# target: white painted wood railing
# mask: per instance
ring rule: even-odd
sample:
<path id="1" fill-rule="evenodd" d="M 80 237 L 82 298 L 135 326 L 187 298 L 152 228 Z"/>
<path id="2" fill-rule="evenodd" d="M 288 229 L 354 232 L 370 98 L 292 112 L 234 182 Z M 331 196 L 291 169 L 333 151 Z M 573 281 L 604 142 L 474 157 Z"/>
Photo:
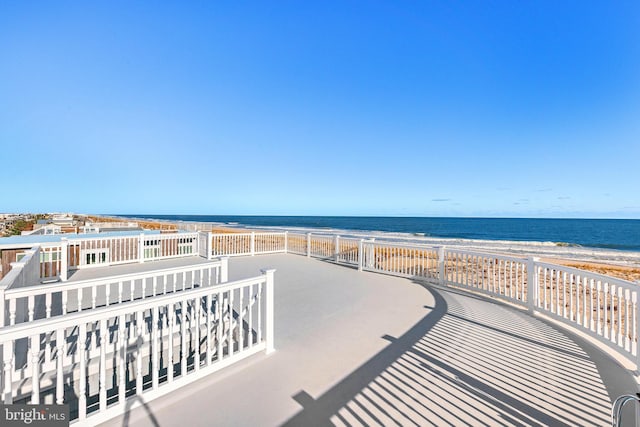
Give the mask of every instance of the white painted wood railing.
<path id="1" fill-rule="evenodd" d="M 5 323 L 1 326 L 31 321 L 106 306 L 187 290 L 193 287 L 210 286 L 228 281 L 228 262 L 226 258 L 219 260 L 195 265 L 164 269 L 141 273 L 120 275 L 80 281 L 52 283 L 34 286 L 18 287 L 5 290 L 3 303 L 7 310 Z"/>
<path id="2" fill-rule="evenodd" d="M 253 232 L 249 233 L 211 234 L 211 256 L 230 256 L 251 255 L 273 253 L 284 253 L 287 249 L 287 233 L 258 233 Z"/>
<path id="3" fill-rule="evenodd" d="M 198 233 L 172 233 L 146 234 L 142 233 L 137 236 L 120 236 L 81 238 L 72 239 L 68 240 L 68 268 L 82 268 L 100 265 L 112 265 L 135 262 L 140 262 L 179 257 L 198 255 Z"/>
<path id="4" fill-rule="evenodd" d="M 412 277 L 430 279 L 438 279 L 438 249 L 430 247 L 418 247 L 395 242 L 363 241 L 360 247 L 364 257 L 359 269 L 407 277 Z"/>
<path id="5" fill-rule="evenodd" d="M 505 300 L 537 313 L 542 313 L 589 334 L 635 362 L 640 370 L 640 355 L 638 349 L 638 335 L 640 328 L 640 306 L 638 302 L 638 284 L 590 272 L 548 263 L 541 262 L 536 258 L 523 258 L 512 256 L 398 242 L 369 239 L 346 239 L 336 235 L 289 232 L 287 236 L 286 246 L 278 251 L 320 258 L 346 264 L 357 264 L 361 270 L 429 280 L 444 286 L 451 286 Z M 235 245 L 246 249 L 234 254 L 232 245 L 227 246 L 226 255 L 251 254 L 249 243 Z M 251 242 L 251 234 L 244 234 L 246 241 Z M 225 237 L 213 235 L 221 242 Z"/>
<path id="6" fill-rule="evenodd" d="M 0 344 L 3 357 L 1 390 L 3 403 L 70 404 L 72 422 L 76 425 L 94 425 L 199 379 L 211 373 L 261 351 L 269 352 L 274 350 L 273 305 L 274 270 L 268 270 L 258 277 L 215 286 L 199 287 L 144 300 L 128 302 L 2 328 L 0 332 Z"/>
<path id="7" fill-rule="evenodd" d="M 441 282 L 448 285 L 453 285 L 488 294 L 524 304 L 527 302 L 527 259 L 501 255 L 485 254 L 461 250 L 447 250 L 443 251 L 444 276 Z"/>
<path id="8" fill-rule="evenodd" d="M 536 310 L 546 313 L 576 328 L 584 330 L 630 357 L 635 359 L 640 368 L 638 345 L 638 323 L 640 319 L 638 300 L 638 285 L 633 283 L 599 274 L 543 262 L 535 262 L 531 269 L 535 287 L 535 298 L 532 302 Z"/>
<path id="9" fill-rule="evenodd" d="M 151 261 L 163 259 L 191 256 L 206 256 L 207 250 L 207 240 L 197 233 L 146 234 L 142 233 L 138 235 L 81 238 L 67 238 L 63 237 L 60 243 L 40 243 L 40 278 L 53 281 L 59 279 L 66 280 L 70 270 L 100 266 Z"/>

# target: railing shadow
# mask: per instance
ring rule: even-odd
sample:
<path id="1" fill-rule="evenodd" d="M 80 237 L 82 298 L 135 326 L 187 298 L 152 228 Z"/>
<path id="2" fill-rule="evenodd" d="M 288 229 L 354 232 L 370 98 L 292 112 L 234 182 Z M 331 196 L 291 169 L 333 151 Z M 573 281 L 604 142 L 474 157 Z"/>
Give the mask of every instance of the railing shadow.
<path id="1" fill-rule="evenodd" d="M 589 360 L 593 352 L 583 350 L 582 342 L 577 344 L 549 325 L 507 306 L 496 306 L 495 312 L 487 311 L 483 297 L 470 304 L 464 293 L 433 288 L 421 279 L 413 281 L 432 293 L 435 303 L 431 311 L 400 337 L 383 336 L 390 344 L 316 399 L 303 389 L 292 398 L 304 408 L 285 422 L 284 426 L 337 425 L 521 425 L 525 424 L 541 426 L 607 425 L 610 398 L 598 372 L 599 367 Z"/>

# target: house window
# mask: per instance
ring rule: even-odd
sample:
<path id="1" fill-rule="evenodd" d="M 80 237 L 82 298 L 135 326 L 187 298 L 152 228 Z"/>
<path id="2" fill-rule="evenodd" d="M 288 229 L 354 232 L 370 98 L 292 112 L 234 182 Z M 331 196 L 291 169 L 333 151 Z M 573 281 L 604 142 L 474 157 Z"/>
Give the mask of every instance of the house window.
<path id="1" fill-rule="evenodd" d="M 84 265 L 88 265 L 105 264 L 109 263 L 108 249 L 95 249 L 93 250 L 89 250 L 83 251 L 83 256 Z"/>

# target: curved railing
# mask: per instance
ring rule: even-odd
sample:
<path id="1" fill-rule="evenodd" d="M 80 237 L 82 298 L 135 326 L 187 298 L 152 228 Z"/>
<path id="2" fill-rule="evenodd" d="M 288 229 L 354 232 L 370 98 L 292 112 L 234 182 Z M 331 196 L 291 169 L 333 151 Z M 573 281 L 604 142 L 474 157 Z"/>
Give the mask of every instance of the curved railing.
<path id="1" fill-rule="evenodd" d="M 276 244 L 270 247 L 269 252 L 291 253 L 329 260 L 340 264 L 355 265 L 361 270 L 420 279 L 445 286 L 452 286 L 507 301 L 532 311 L 547 315 L 588 334 L 638 364 L 638 284 L 596 273 L 541 261 L 536 258 L 527 258 L 507 255 L 368 238 L 362 239 L 349 238 L 327 233 L 285 233 L 212 234 L 213 247 L 225 247 L 224 255 L 258 254 L 254 241 L 278 237 Z M 234 254 L 234 248 L 242 249 Z"/>

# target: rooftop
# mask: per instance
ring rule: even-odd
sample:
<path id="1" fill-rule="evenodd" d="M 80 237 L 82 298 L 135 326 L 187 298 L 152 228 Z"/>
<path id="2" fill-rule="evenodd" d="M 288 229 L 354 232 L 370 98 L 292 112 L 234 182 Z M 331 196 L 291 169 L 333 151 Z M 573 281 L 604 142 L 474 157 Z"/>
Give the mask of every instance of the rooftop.
<path id="1" fill-rule="evenodd" d="M 107 426 L 188 425 L 192 426 L 233 425 L 422 425 L 607 425 L 613 398 L 637 390 L 636 381 L 626 370 L 592 344 L 543 319 L 506 304 L 472 294 L 431 286 L 414 280 L 367 272 L 304 257 L 279 254 L 230 259 L 229 280 L 241 279 L 265 267 L 276 268 L 275 319 L 275 352 L 268 355 L 260 353 L 148 403 L 102 425 Z"/>

